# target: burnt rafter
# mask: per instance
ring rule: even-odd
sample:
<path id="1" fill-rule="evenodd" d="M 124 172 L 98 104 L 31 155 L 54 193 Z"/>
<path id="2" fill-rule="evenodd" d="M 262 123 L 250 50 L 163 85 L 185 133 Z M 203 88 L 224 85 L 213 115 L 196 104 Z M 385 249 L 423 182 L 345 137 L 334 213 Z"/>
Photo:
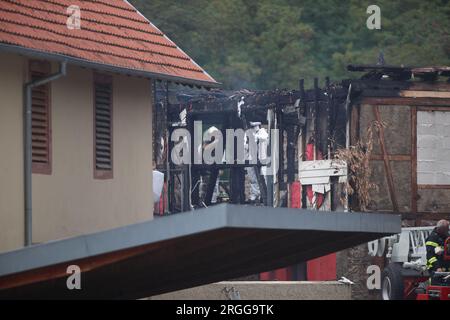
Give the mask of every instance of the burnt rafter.
<path id="1" fill-rule="evenodd" d="M 332 84 L 327 79 L 325 87 L 319 87 L 317 79 L 315 89 L 305 90 L 302 85 L 296 90 L 284 90 L 256 91 L 242 90 L 233 92 L 217 90 L 203 91 L 193 91 L 185 88 L 180 90 L 171 90 L 167 87 L 160 90 L 159 94 L 167 107 L 167 120 L 166 125 L 170 128 L 169 132 L 176 128 L 186 128 L 192 135 L 194 121 L 203 121 L 203 128 L 214 125 L 221 130 L 229 128 L 247 130 L 252 122 L 260 122 L 264 127 L 268 125 L 268 115 L 271 110 L 275 120 L 270 124 L 270 128 L 279 130 L 279 169 L 277 177 L 279 184 L 278 192 L 286 190 L 287 185 L 294 182 L 298 169 L 296 154 L 303 154 L 305 150 L 298 150 L 298 135 L 303 132 L 303 136 L 308 135 L 307 123 L 309 118 L 317 116 L 323 116 L 328 112 L 327 121 L 319 121 L 315 126 L 318 132 L 326 141 L 317 144 L 317 151 L 327 156 L 331 148 L 344 144 L 345 135 L 334 133 L 345 128 L 345 122 L 342 116 L 348 92 L 347 84 L 340 83 Z M 248 203 L 244 193 L 245 177 L 251 170 L 255 170 L 257 182 L 261 193 L 261 202 L 266 205 L 274 201 L 274 192 L 270 187 L 273 182 L 266 182 L 259 172 L 262 165 L 259 161 L 255 165 L 247 162 L 242 164 L 232 163 L 202 164 L 193 162 L 188 171 L 182 172 L 181 167 L 173 163 L 169 164 L 171 175 L 184 175 L 183 181 L 190 181 L 192 186 L 191 195 L 187 194 L 185 198 L 190 198 L 190 205 L 196 208 L 211 205 L 213 194 L 216 190 L 217 182 L 220 175 L 225 179 L 218 189 L 226 190 L 230 203 Z M 329 136 L 338 137 L 333 140 L 334 146 L 330 145 Z M 166 166 L 159 166 L 159 170 L 166 172 Z M 203 183 L 204 187 L 199 186 Z"/>
<path id="2" fill-rule="evenodd" d="M 315 91 L 313 90 L 307 90 L 303 93 L 299 90 L 250 91 L 246 90 L 228 93 L 224 92 L 211 91 L 206 94 L 193 95 L 179 94 L 177 100 L 181 102 L 176 104 L 171 104 L 169 112 L 174 122 L 178 121 L 180 112 L 185 109 L 193 116 L 202 116 L 210 114 L 225 113 L 234 113 L 238 112 L 238 104 L 241 100 L 244 102 L 241 107 L 240 114 L 251 114 L 253 118 L 256 118 L 265 122 L 267 109 L 280 109 L 283 115 L 283 119 L 287 120 L 286 124 L 298 125 L 302 125 L 303 119 L 296 120 L 300 107 L 319 102 L 328 103 L 331 95 L 335 99 L 345 99 L 347 92 L 347 88 L 339 84 Z"/>
<path id="3" fill-rule="evenodd" d="M 388 78 L 395 81 L 405 81 L 412 80 L 415 78 L 419 78 L 426 81 L 434 81 L 438 79 L 438 77 L 450 77 L 450 67 L 445 66 L 427 67 L 414 67 L 400 66 L 378 65 L 354 65 L 352 64 L 347 67 L 347 71 L 356 72 L 366 72 L 362 79 L 373 80 Z"/>
<path id="4" fill-rule="evenodd" d="M 271 176 L 265 181 L 261 175 L 257 174 L 258 182 L 261 192 L 261 204 L 271 205 L 276 201 L 283 206 L 288 202 L 279 195 L 289 193 L 289 185 L 297 180 L 298 162 L 306 159 L 307 147 L 310 158 L 325 159 L 332 157 L 335 151 L 346 147 L 348 143 L 356 143 L 358 138 L 356 134 L 362 130 L 359 123 L 361 104 L 370 105 L 392 105 L 403 104 L 411 106 L 433 106 L 438 109 L 448 104 L 448 99 L 444 97 L 450 85 L 443 77 L 450 77 L 450 67 L 419 68 L 383 65 L 349 65 L 349 71 L 364 73 L 359 79 L 349 79 L 334 83 L 325 78 L 324 86 L 319 85 L 319 79 L 314 79 L 314 88 L 304 89 L 304 81 L 300 80 L 298 88 L 294 90 L 282 90 L 252 91 L 244 89 L 238 91 L 212 90 L 194 90 L 184 87 L 167 86 L 156 91 L 165 107 L 165 122 L 160 126 L 170 128 L 166 133 L 170 135 L 175 128 L 183 128 L 193 133 L 194 121 L 203 121 L 203 129 L 214 126 L 224 133 L 225 129 L 248 129 L 251 122 L 260 122 L 264 129 L 278 129 L 280 134 L 278 142 L 279 149 L 279 169 L 276 179 L 277 187 L 273 188 L 274 184 Z M 210 165 L 191 161 L 191 166 L 179 166 L 168 162 L 167 156 L 164 165 L 160 164 L 156 167 L 163 172 L 170 171 L 174 176 L 183 175 L 183 185 L 188 182 L 191 189 L 183 193 L 184 197 L 182 201 L 184 210 L 210 205 L 213 193 L 221 193 L 224 200 L 234 203 L 248 203 L 243 194 L 246 174 L 250 177 L 251 169 L 257 172 L 264 165 L 247 163 L 219 163 Z M 400 192 L 394 182 L 394 168 L 391 168 L 391 161 L 411 161 L 415 158 L 414 154 L 388 154 L 384 133 L 382 129 L 379 136 L 382 154 L 372 156 L 371 160 L 383 160 L 393 211 L 400 211 Z M 412 209 L 416 212 L 417 205 L 416 192 L 412 190 Z M 302 206 L 306 207 L 306 194 L 302 189 Z M 381 116 L 377 108 L 373 116 L 380 122 Z M 430 98 L 416 98 L 414 94 L 424 95 Z M 171 193 L 178 192 L 169 188 Z M 172 145 L 168 145 L 169 154 Z M 417 179 L 412 175 L 412 182 Z M 220 184 L 215 183 L 221 179 Z"/>

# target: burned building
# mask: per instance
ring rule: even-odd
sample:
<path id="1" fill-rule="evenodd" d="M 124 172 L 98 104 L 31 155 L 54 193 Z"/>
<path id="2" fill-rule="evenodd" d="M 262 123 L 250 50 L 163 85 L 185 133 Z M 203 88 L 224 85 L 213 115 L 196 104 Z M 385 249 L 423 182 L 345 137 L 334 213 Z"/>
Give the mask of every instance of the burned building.
<path id="1" fill-rule="evenodd" d="M 450 215 L 450 166 L 446 156 L 450 154 L 450 67 L 417 68 L 374 65 L 349 65 L 348 70 L 363 74 L 359 78 L 332 83 L 327 78 L 322 88 L 316 78 L 312 89 L 305 89 L 303 79 L 295 90 L 254 91 L 243 90 L 234 92 L 215 91 L 169 90 L 169 86 L 160 86 L 155 124 L 155 164 L 157 170 L 165 173 L 165 189 L 155 212 L 161 216 L 213 205 L 219 202 L 265 206 L 303 208 L 331 211 L 340 210 L 379 212 L 401 214 L 404 226 L 429 225 Z M 201 135 L 210 128 L 217 129 L 225 138 L 227 129 L 249 130 L 256 124 L 268 132 L 278 128 L 278 135 L 274 137 L 269 134 L 267 151 L 273 161 L 277 161 L 278 170 L 269 174 L 263 170 L 264 164 L 246 159 L 216 162 L 212 164 L 194 162 L 195 145 L 191 144 L 190 163 L 177 166 L 169 160 L 176 141 L 171 141 L 171 135 L 177 128 L 184 128 L 193 134 L 195 121 L 202 121 Z M 383 265 L 383 261 L 373 261 L 367 254 L 366 248 L 362 246 L 285 269 L 258 275 L 261 280 L 331 280 L 343 275 L 355 279 L 355 296 L 368 298 L 365 283 L 367 266 L 374 263 Z M 260 193 L 256 200 L 251 198 L 252 185 Z"/>
<path id="2" fill-rule="evenodd" d="M 373 192 L 369 211 L 400 212 L 408 225 L 419 226 L 436 220 L 448 218 L 450 213 L 450 194 L 448 187 L 450 180 L 447 156 L 449 149 L 448 142 L 449 138 L 450 84 L 449 80 L 450 68 L 446 67 L 414 68 L 367 66 L 350 66 L 349 70 L 368 72 L 361 80 L 351 81 L 352 88 L 356 92 L 350 117 L 351 129 L 351 141 L 356 142 L 370 122 L 374 120 L 385 123 L 374 140 L 374 149 L 370 159 L 373 170 L 373 179 L 379 187 L 377 192 Z"/>

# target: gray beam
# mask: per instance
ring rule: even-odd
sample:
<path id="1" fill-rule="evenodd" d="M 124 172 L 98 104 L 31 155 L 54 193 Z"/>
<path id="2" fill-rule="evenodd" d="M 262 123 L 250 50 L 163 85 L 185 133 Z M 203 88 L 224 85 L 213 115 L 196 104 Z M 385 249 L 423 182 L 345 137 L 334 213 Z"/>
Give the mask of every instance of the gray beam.
<path id="1" fill-rule="evenodd" d="M 83 272 L 86 281 L 82 292 L 76 293 L 65 288 L 65 276 L 37 283 L 32 283 L 8 290 L 0 290 L 0 297 L 33 297 L 94 298 L 138 298 L 270 270 L 321 256 L 392 234 L 400 233 L 401 221 L 399 215 L 364 213 L 323 212 L 295 209 L 223 204 L 216 206 L 161 218 L 146 222 L 88 235 L 41 244 L 6 253 L 0 254 L 0 284 L 14 274 L 39 273 L 40 268 L 75 264 L 79 261 L 96 261 L 104 255 L 144 246 L 146 251 L 115 263 Z"/>

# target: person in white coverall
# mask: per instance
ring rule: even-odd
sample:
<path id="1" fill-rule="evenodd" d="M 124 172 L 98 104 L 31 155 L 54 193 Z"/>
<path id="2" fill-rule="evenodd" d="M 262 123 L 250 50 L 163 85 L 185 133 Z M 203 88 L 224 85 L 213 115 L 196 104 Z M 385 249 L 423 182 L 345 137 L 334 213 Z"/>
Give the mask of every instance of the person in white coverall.
<path id="1" fill-rule="evenodd" d="M 267 142 L 268 136 L 266 129 L 261 128 L 261 122 L 250 122 L 251 129 L 246 134 L 246 143 L 245 147 L 246 155 L 246 160 L 252 161 L 252 157 L 258 157 L 258 152 L 265 144 L 263 143 Z M 246 171 L 248 175 L 250 184 L 250 191 L 249 200 L 253 202 L 259 200 L 261 195 L 258 180 L 256 174 L 260 174 L 260 170 L 255 167 L 247 167 Z M 250 152 L 250 139 L 253 139 L 257 148 L 252 152 Z"/>

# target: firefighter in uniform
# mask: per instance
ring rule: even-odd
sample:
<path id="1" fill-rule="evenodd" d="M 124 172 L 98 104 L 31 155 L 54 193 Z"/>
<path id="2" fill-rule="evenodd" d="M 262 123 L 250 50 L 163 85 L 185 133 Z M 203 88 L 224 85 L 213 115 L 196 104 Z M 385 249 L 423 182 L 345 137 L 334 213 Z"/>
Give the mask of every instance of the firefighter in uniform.
<path id="1" fill-rule="evenodd" d="M 432 283 L 433 281 L 433 276 L 435 272 L 445 272 L 450 271 L 450 261 L 444 261 L 444 244 L 446 240 L 449 235 L 449 221 L 445 220 L 440 220 L 437 224 L 433 231 L 431 233 L 426 240 L 427 262 L 427 267 L 430 272 Z"/>

